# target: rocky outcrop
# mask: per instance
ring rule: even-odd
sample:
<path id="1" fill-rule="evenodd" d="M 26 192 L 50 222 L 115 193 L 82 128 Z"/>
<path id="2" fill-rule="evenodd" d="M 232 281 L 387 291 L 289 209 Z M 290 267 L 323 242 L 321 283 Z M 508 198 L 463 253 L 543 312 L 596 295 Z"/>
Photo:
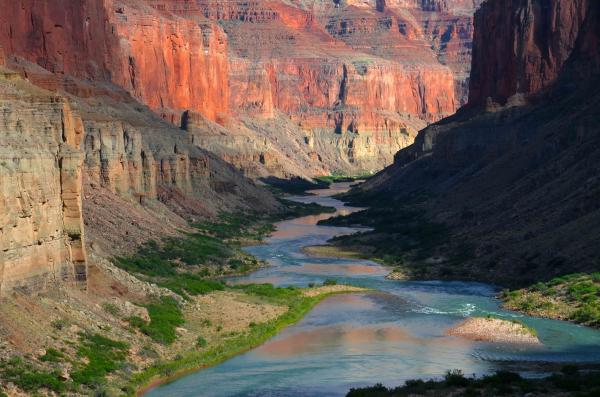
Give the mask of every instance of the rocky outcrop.
<path id="1" fill-rule="evenodd" d="M 533 95 L 553 84 L 559 75 L 572 53 L 589 9 L 590 0 L 558 1 L 560 0 L 546 1 L 531 0 L 526 2 L 519 0 L 512 0 L 504 2 L 487 1 L 475 15 L 476 23 L 480 28 L 476 32 L 474 39 L 473 64 L 469 102 L 472 106 L 485 105 L 489 97 L 492 102 L 503 104 L 512 96 L 518 94 Z"/>
<path id="2" fill-rule="evenodd" d="M 0 42 L 8 53 L 23 57 L 54 73 L 101 81 L 110 81 L 120 86 L 167 118 L 179 121 L 179 116 L 184 109 L 194 109 L 214 120 L 220 120 L 228 114 L 227 85 L 226 39 L 220 29 L 213 24 L 199 24 L 195 21 L 156 11 L 143 1 L 129 0 L 86 0 L 74 2 L 59 0 L 45 1 L 28 0 L 20 2 L 2 1 L 3 12 L 0 16 Z"/>
<path id="3" fill-rule="evenodd" d="M 16 288 L 27 287 L 37 291 L 49 282 L 76 282 L 85 284 L 87 269 L 81 202 L 83 153 L 79 148 L 84 131 L 81 119 L 74 115 L 68 103 L 61 98 L 33 87 L 7 71 L 0 71 L 0 123 L 2 130 L 0 137 L 0 230 L 0 294 L 3 295 Z"/>
<path id="4" fill-rule="evenodd" d="M 362 188 L 363 197 L 385 198 L 385 202 L 414 202 L 417 196 L 421 198 L 419 205 L 430 221 L 448 225 L 452 237 L 440 247 L 439 257 L 460 256 L 460 261 L 445 260 L 438 268 L 439 273 L 522 285 L 569 272 L 598 271 L 600 210 L 597 204 L 600 187 L 597 162 L 600 132 L 596 119 L 600 106 L 600 7 L 598 3 L 584 1 L 488 0 L 477 14 L 473 67 L 471 103 L 456 114 L 421 131 L 414 144 L 398 153 L 394 165 L 386 169 Z"/>
<path id="5" fill-rule="evenodd" d="M 23 60 L 11 57 L 7 64 L 12 69 L 0 68 L 0 99 L 3 117 L 0 141 L 0 169 L 2 179 L 0 201 L 2 262 L 0 282 L 0 293 L 5 294 L 16 289 L 42 290 L 45 285 L 59 281 L 85 283 L 87 271 L 86 247 L 109 256 L 130 251 L 149 239 L 157 240 L 167 235 L 176 235 L 187 228 L 186 221 L 215 216 L 221 211 L 238 211 L 243 210 L 276 211 L 279 206 L 272 196 L 239 174 L 229 165 L 193 144 L 190 135 L 159 118 L 116 86 L 71 78 L 68 84 L 42 69 Z M 80 97 L 41 90 L 25 80 L 24 75 L 31 81 L 51 88 L 85 94 Z"/>

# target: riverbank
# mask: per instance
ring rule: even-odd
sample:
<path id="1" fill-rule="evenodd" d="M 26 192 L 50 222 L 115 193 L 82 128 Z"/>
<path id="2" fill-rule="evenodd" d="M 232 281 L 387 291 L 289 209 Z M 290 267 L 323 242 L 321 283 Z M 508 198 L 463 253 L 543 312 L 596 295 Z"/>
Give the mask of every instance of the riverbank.
<path id="1" fill-rule="evenodd" d="M 600 273 L 594 273 L 590 274 L 578 273 L 555 278 L 547 282 L 541 282 L 527 288 L 503 292 L 500 297 L 504 303 L 504 307 L 533 316 L 570 321 L 591 327 L 600 328 Z"/>
<path id="2" fill-rule="evenodd" d="M 218 364 L 236 355 L 249 350 L 263 343 L 286 327 L 298 322 L 315 306 L 328 297 L 338 294 L 366 291 L 366 289 L 343 285 L 315 287 L 306 289 L 286 288 L 276 288 L 266 285 L 247 285 L 232 287 L 243 292 L 246 296 L 255 299 L 254 303 L 247 305 L 242 311 L 234 310 L 234 305 L 228 305 L 227 311 L 219 311 L 220 316 L 230 317 L 227 313 L 238 316 L 229 323 L 221 324 L 217 335 L 213 334 L 206 342 L 209 347 L 205 349 L 199 346 L 196 350 L 184 353 L 170 361 L 153 365 L 133 377 L 127 386 L 136 390 L 136 395 L 141 395 L 150 389 L 174 380 L 191 372 Z M 261 323 L 260 315 L 265 315 L 265 311 L 278 314 Z M 208 297 L 217 300 L 217 296 Z M 262 302 L 258 307 L 256 302 Z"/>
<path id="3" fill-rule="evenodd" d="M 520 289 L 507 290 L 500 296 L 505 308 L 534 316 L 567 321 L 596 328 L 600 328 L 600 273 L 585 273 L 567 274 L 548 281 L 534 282 L 538 280 L 545 280 L 546 274 L 515 272 L 497 272 L 489 269 L 476 258 L 474 246 L 453 236 L 451 229 L 446 224 L 430 221 L 421 203 L 422 199 L 415 199 L 395 206 L 377 201 L 350 201 L 357 205 L 374 205 L 374 207 L 345 216 L 338 216 L 320 222 L 321 225 L 336 226 L 355 226 L 370 227 L 370 231 L 333 238 L 327 246 L 307 248 L 306 253 L 327 256 L 339 254 L 348 258 L 368 259 L 388 266 L 391 270 L 387 278 L 393 280 L 451 280 L 489 282 L 507 287 L 531 285 Z M 561 262 L 556 261 L 560 269 Z"/>

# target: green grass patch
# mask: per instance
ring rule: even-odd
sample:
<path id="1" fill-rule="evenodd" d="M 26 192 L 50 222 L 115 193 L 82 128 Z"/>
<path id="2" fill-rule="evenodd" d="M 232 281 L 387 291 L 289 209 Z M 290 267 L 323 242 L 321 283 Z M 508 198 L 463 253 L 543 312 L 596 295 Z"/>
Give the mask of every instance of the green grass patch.
<path id="1" fill-rule="evenodd" d="M 60 374 L 56 371 L 49 371 L 44 369 L 38 368 L 31 363 L 29 363 L 18 357 L 14 357 L 8 360 L 0 362 L 0 374 L 4 382 L 11 382 L 27 393 L 36 394 L 45 389 L 61 394 L 70 389 L 72 385 L 60 378 Z"/>
<path id="2" fill-rule="evenodd" d="M 180 295 L 186 297 L 189 295 L 204 295 L 214 291 L 224 290 L 224 286 L 222 282 L 202 278 L 193 274 L 182 273 L 157 283 L 162 287 L 167 288 Z"/>
<path id="3" fill-rule="evenodd" d="M 102 383 L 106 375 L 119 369 L 124 365 L 127 354 L 128 344 L 124 342 L 116 341 L 98 334 L 90 334 L 86 333 L 80 335 L 80 345 L 77 352 L 78 356 L 86 359 L 87 364 L 80 364 L 76 370 L 72 372 L 71 377 L 74 383 L 92 386 Z"/>
<path id="4" fill-rule="evenodd" d="M 164 296 L 144 306 L 148 311 L 148 313 L 151 321 L 147 322 L 138 317 L 133 317 L 129 319 L 130 324 L 155 341 L 167 345 L 173 343 L 177 338 L 176 328 L 184 324 L 185 320 L 182 312 L 177 301 L 171 297 Z"/>
<path id="5" fill-rule="evenodd" d="M 47 349 L 44 355 L 40 356 L 40 361 L 49 362 L 59 362 L 64 361 L 65 357 L 64 353 L 60 351 L 53 348 L 48 348 L 50 349 Z"/>

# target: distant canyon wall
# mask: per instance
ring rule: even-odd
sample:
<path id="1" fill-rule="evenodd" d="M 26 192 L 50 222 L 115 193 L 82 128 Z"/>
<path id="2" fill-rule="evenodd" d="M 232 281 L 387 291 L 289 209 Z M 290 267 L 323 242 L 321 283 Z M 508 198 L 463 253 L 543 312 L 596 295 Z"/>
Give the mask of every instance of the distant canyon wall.
<path id="1" fill-rule="evenodd" d="M 411 142 L 417 131 L 429 123 L 451 114 L 466 101 L 472 32 L 472 15 L 480 0 L 334 2 L 306 1 L 288 4 L 280 1 L 144 0 L 85 0 L 74 2 L 63 0 L 5 0 L 0 18 L 0 42 L 8 54 L 23 57 L 58 75 L 112 82 L 123 88 L 171 123 L 179 124 L 185 111 L 200 114 L 208 120 L 235 130 L 241 116 L 280 121 L 276 128 L 290 121 L 297 125 L 289 139 L 298 140 L 328 136 L 321 146 L 327 150 L 326 142 L 335 140 L 341 148 L 318 154 L 323 159 L 305 171 L 303 164 L 315 156 L 310 146 L 300 146 L 298 154 L 291 159 L 281 157 L 282 148 L 266 153 L 256 153 L 252 157 L 263 155 L 294 164 L 288 169 L 263 167 L 262 174 L 274 173 L 283 176 L 295 173 L 316 174 L 343 170 L 378 169 L 391 162 L 393 153 Z M 245 138 L 258 142 L 265 137 L 259 130 L 244 129 Z M 240 147 L 239 168 L 254 168 L 242 154 L 249 147 Z M 325 160 L 336 156 L 345 159 L 341 162 Z"/>

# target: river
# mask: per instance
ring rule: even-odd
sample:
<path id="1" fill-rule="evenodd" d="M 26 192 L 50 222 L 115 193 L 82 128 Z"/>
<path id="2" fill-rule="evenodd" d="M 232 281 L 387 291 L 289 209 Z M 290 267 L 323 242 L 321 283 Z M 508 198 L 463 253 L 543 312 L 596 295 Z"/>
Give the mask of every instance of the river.
<path id="1" fill-rule="evenodd" d="M 387 269 L 373 262 L 364 260 L 309 257 L 302 252 L 301 247 L 322 244 L 335 235 L 355 232 L 360 229 L 320 226 L 315 223 L 332 215 L 325 214 L 299 218 L 278 223 L 277 230 L 264 245 L 248 247 L 248 252 L 269 262 L 271 266 L 232 282 L 270 283 L 280 286 L 307 286 L 309 282 L 320 283 L 331 277 L 339 282 L 372 288 L 373 292 L 333 296 L 320 303 L 299 323 L 286 329 L 266 343 L 217 366 L 196 372 L 150 391 L 147 396 L 197 397 L 264 396 L 344 396 L 351 387 L 371 385 L 379 382 L 389 386 L 398 386 L 408 379 L 440 377 L 449 369 L 461 369 L 466 374 L 488 374 L 500 369 L 509 369 L 530 377 L 544 376 L 544 363 L 577 362 L 600 362 L 600 331 L 564 322 L 529 317 L 503 310 L 494 296 L 499 292 L 494 286 L 480 283 L 437 281 L 410 282 L 385 280 Z M 488 314 L 508 319 L 517 318 L 536 329 L 543 346 L 521 346 L 475 342 L 445 335 L 445 330 L 471 315 L 484 316 Z M 348 189 L 349 183 L 335 183 L 331 188 L 314 191 L 315 195 L 292 197 L 295 201 L 316 203 L 336 207 L 338 215 L 356 211 L 330 196 Z"/>

